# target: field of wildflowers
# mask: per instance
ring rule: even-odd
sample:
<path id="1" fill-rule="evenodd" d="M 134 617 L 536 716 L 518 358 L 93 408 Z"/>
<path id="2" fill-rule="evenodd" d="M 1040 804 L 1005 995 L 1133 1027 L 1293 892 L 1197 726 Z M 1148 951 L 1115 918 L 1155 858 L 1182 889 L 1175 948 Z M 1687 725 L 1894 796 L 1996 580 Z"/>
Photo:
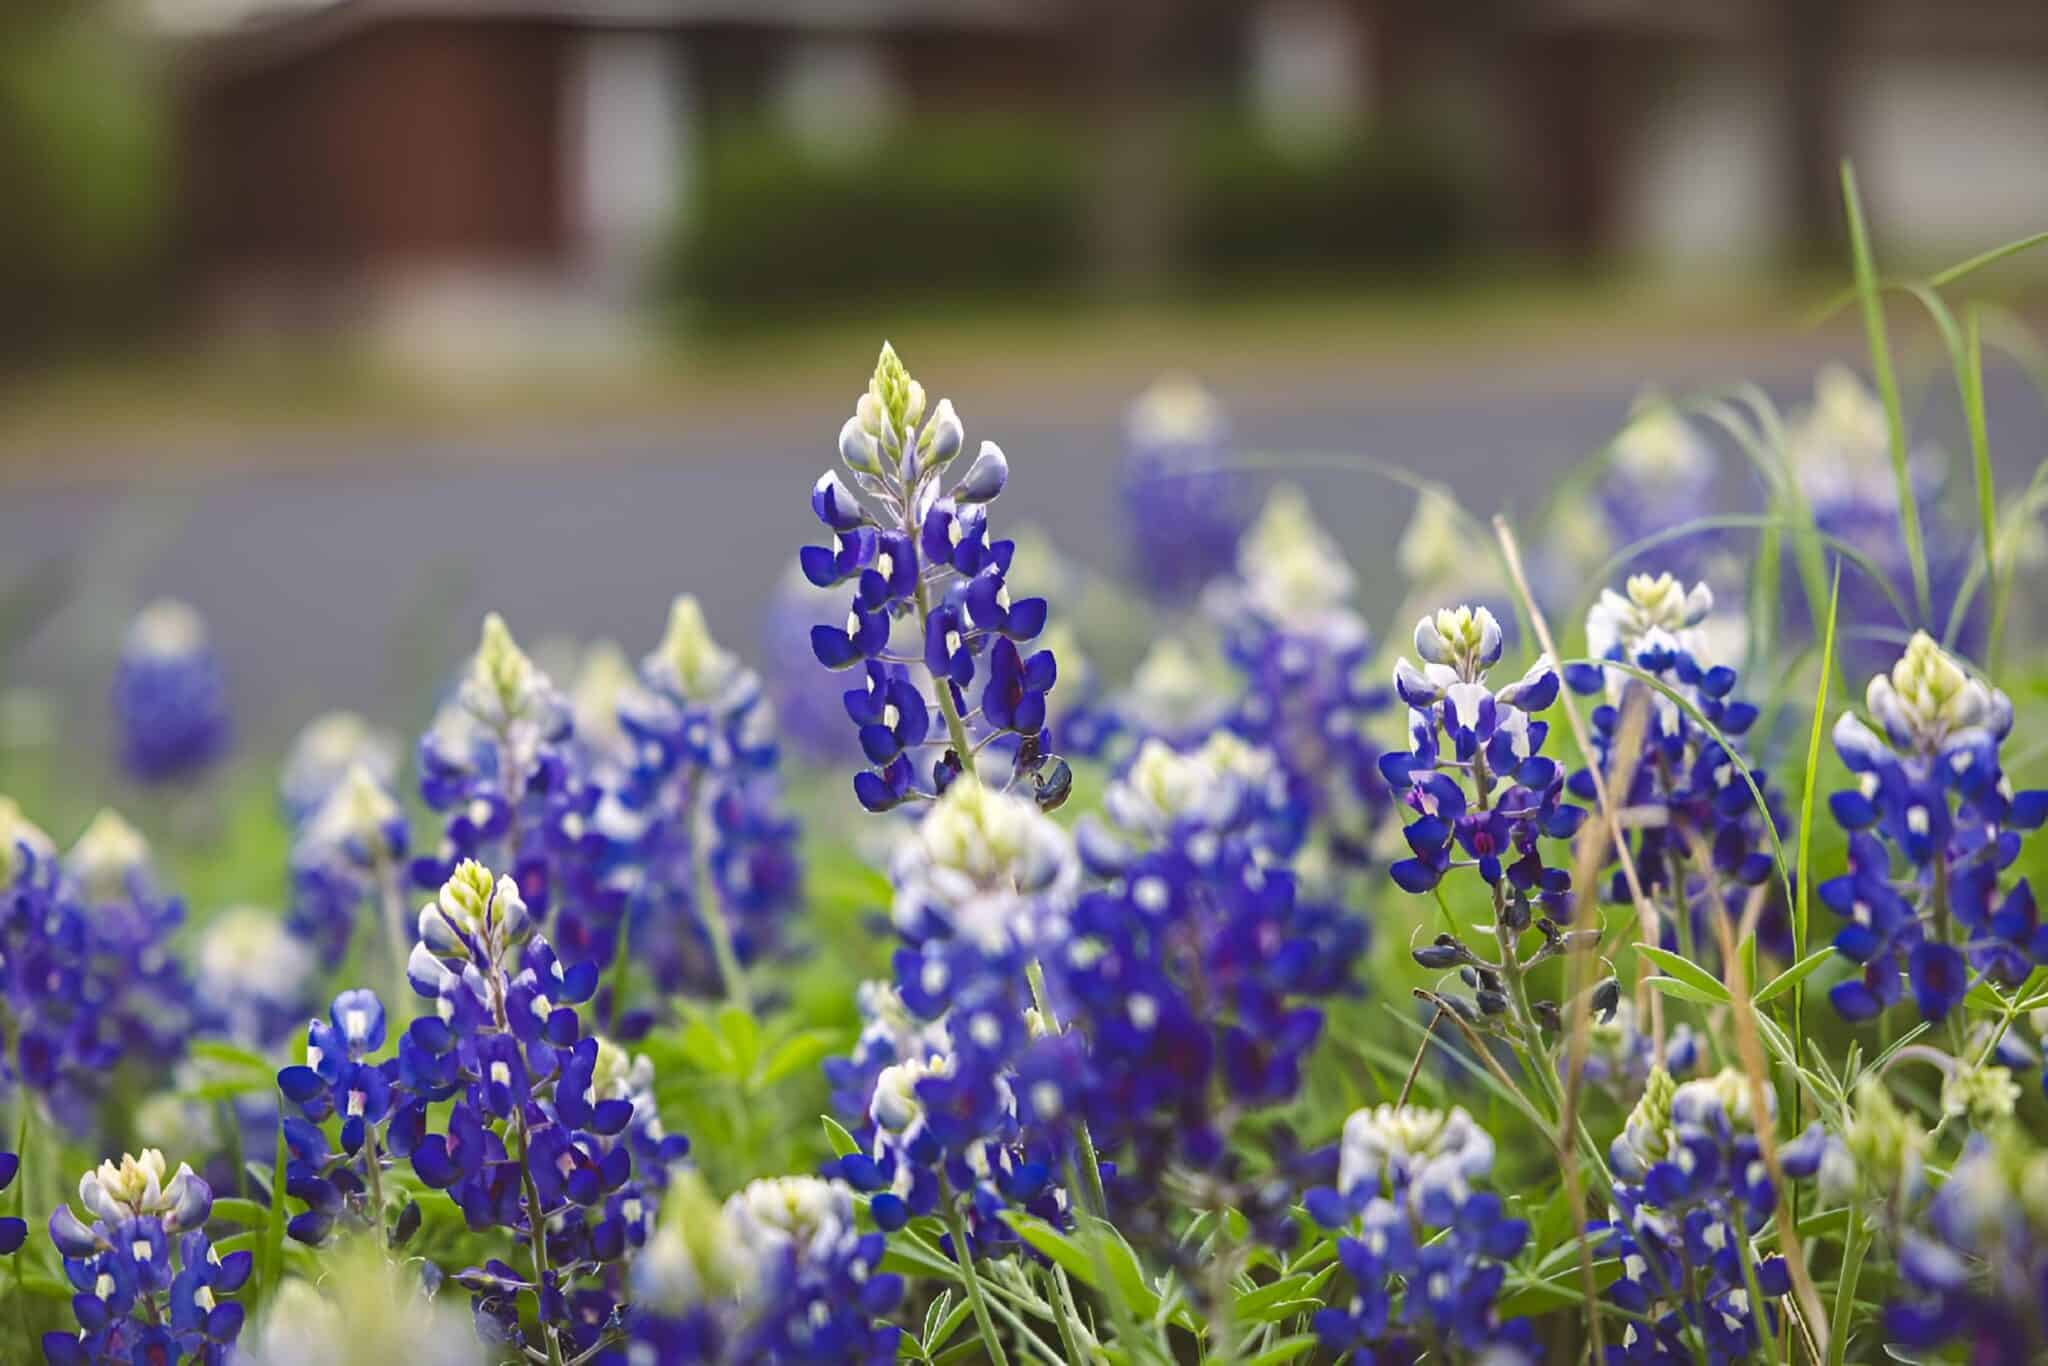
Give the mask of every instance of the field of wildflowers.
<path id="1" fill-rule="evenodd" d="M 773 617 L 757 667 L 717 641 L 686 594 L 640 664 L 594 645 L 555 680 L 496 613 L 416 746 L 348 713 L 313 719 L 262 789 L 205 830 L 172 815 L 238 756 L 225 684 L 198 611 L 162 601 L 136 618 L 109 688 L 120 762 L 143 809 L 97 816 L 67 848 L 39 825 L 32 794 L 0 801 L 1 1360 L 64 1363 L 1037 1363 L 2039 1361 L 2048 1355 L 2047 933 L 2030 887 L 2048 807 L 2025 579 L 2039 568 L 2041 484 L 1997 489 L 1982 398 L 1982 314 L 1959 291 L 2005 247 L 1923 282 L 1881 282 L 1856 231 L 1870 370 L 1825 369 L 1809 404 L 1783 414 L 1755 388 L 1645 401 L 1537 523 L 1484 522 L 1423 476 L 1359 465 L 1416 502 L 1396 556 L 1411 609 L 1385 639 L 1353 607 L 1359 569 L 1300 494 L 1262 487 L 1199 386 L 1166 380 L 1135 403 L 1126 435 L 1124 577 L 1088 584 L 999 511 L 1012 462 L 884 348 L 809 497 L 819 527 L 789 582 L 761 587 Z M 1952 358 L 1968 450 L 1913 441 L 1884 326 L 1899 297 L 1926 307 Z M 225 908 L 220 889 L 269 887 L 284 909 Z"/>

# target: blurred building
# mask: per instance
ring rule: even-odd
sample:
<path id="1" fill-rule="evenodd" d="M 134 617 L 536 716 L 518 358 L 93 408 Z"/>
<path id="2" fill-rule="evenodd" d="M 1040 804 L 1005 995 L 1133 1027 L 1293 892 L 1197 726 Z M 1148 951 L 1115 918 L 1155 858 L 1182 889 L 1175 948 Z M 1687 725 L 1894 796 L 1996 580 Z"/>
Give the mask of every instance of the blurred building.
<path id="1" fill-rule="evenodd" d="M 771 125 L 806 165 L 851 165 L 889 131 L 1000 114 L 1061 124 L 1083 169 L 1059 184 L 1029 152 L 991 150 L 979 178 L 1045 179 L 1044 233 L 1073 231 L 1075 248 L 1020 266 L 989 247 L 993 273 L 1072 270 L 1129 287 L 1235 265 L 1404 263 L 1456 249 L 1681 266 L 1755 265 L 1837 237 L 1836 163 L 1855 158 L 1875 220 L 1893 243 L 1950 256 L 2048 224 L 2048 5 L 2033 0 L 739 0 L 161 0 L 177 45 L 184 247 L 212 315 L 236 326 L 360 326 L 428 354 L 471 355 L 505 343 L 601 354 L 622 335 L 617 324 L 674 263 L 677 239 L 724 207 L 705 200 L 747 179 L 704 175 L 707 140 L 724 127 Z M 715 258 L 746 303 L 799 255 L 819 252 L 818 282 L 863 269 L 859 256 L 834 257 L 851 221 L 822 190 L 767 233 L 742 216 L 727 236 L 771 259 Z M 1193 144 L 1185 126 L 1228 119 L 1250 133 Z M 1376 138 L 1348 163 L 1316 150 Z M 1327 192 L 1360 164 L 1357 191 Z M 1231 198 L 1270 205 L 1231 216 Z"/>

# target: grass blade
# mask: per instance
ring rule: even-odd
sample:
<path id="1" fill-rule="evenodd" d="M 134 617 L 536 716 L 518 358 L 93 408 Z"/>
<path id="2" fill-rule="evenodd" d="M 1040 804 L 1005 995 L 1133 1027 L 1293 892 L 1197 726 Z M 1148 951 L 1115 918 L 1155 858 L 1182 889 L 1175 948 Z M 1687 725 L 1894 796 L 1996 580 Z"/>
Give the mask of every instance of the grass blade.
<path id="1" fill-rule="evenodd" d="M 1884 408 L 1897 490 L 1901 531 L 1912 567 L 1916 600 L 1923 623 L 1931 616 L 1931 597 L 1926 553 L 1907 461 L 1906 435 L 1898 383 L 1892 366 L 1878 276 L 1853 169 L 1845 160 L 1841 175 L 1858 294 L 1871 353 L 1874 381 Z"/>

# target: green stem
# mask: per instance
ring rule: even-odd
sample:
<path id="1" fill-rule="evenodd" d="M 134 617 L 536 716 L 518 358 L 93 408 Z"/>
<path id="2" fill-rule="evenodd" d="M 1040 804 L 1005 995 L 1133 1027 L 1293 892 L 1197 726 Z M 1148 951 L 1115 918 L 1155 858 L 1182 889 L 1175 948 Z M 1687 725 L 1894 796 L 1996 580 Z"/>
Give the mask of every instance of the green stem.
<path id="1" fill-rule="evenodd" d="M 693 783 L 687 803 L 687 818 L 691 828 L 691 855 L 694 904 L 706 929 L 728 1001 L 752 1014 L 751 992 L 743 968 L 737 957 L 731 934 L 710 868 L 711 824 L 701 774 Z"/>
<path id="2" fill-rule="evenodd" d="M 995 1366 L 1007 1366 L 1008 1360 L 993 1324 L 974 1263 L 965 1226 L 949 1183 L 941 1178 L 941 1195 L 945 1208 L 945 1222 L 952 1239 L 955 1259 L 962 1270 L 964 1287 L 978 1330 Z"/>
<path id="3" fill-rule="evenodd" d="M 535 1280 L 536 1322 L 541 1333 L 549 1366 L 565 1366 L 561 1342 L 555 1325 L 546 1320 L 542 1296 L 550 1276 L 544 1209 L 529 1164 L 530 1139 L 526 1111 L 530 1096 L 517 1096 L 512 1119 L 516 1140 L 523 1201 L 527 1218 Z M 494 970 L 489 977 L 496 1024 L 501 1032 L 508 1032 L 502 972 Z"/>
<path id="4" fill-rule="evenodd" d="M 1855 1292 L 1868 1242 L 1863 1236 L 1863 1222 L 1858 1211 L 1852 1205 L 1846 1230 L 1842 1266 L 1838 1280 L 1828 1352 L 1828 1366 L 1843 1366 L 1855 1298 Z"/>
<path id="5" fill-rule="evenodd" d="M 1088 1211 L 1107 1221 L 1109 1215 L 1106 1193 L 1101 1174 L 1099 1156 L 1086 1120 L 1077 1118 L 1075 1126 L 1076 1143 L 1082 1154 L 1081 1174 L 1091 1207 Z M 1027 978 L 1036 1007 L 1048 1034 L 1062 1033 L 1062 1026 L 1051 1003 L 1042 966 L 1038 960 L 1032 959 L 1027 967 Z"/>

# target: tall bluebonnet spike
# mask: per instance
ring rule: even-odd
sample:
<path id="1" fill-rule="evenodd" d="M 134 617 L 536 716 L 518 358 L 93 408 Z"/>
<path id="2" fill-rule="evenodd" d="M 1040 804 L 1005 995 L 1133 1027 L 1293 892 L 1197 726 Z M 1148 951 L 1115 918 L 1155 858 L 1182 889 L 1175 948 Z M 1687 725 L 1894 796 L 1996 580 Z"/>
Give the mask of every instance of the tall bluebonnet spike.
<path id="1" fill-rule="evenodd" d="M 1519 1254 L 1529 1235 L 1528 1223 L 1507 1217 L 1499 1197 L 1474 1187 L 1489 1174 L 1495 1149 L 1492 1140 L 1461 1108 L 1449 1112 L 1386 1105 L 1353 1113 L 1344 1126 L 1337 1185 L 1311 1191 L 1305 1203 L 1317 1222 L 1337 1233 L 1337 1262 L 1352 1282 L 1352 1297 L 1314 1314 L 1313 1325 L 1326 1350 L 1410 1359 L 1427 1344 L 1463 1355 L 1525 1359 L 1535 1348 L 1527 1320 L 1503 1322 L 1495 1303 L 1505 1280 L 1504 1264 Z"/>
<path id="2" fill-rule="evenodd" d="M 210 1188 L 184 1164 L 167 1179 L 164 1155 L 153 1149 L 104 1163 L 81 1178 L 78 1194 L 91 1223 L 61 1205 L 50 1221 L 50 1236 L 63 1256 L 66 1278 L 81 1291 L 71 1301 L 79 1331 L 46 1333 L 41 1344 L 52 1363 L 109 1363 L 135 1361 L 224 1362 L 231 1358 L 243 1321 L 242 1306 L 225 1298 L 245 1285 L 254 1264 L 249 1250 L 218 1255 L 203 1229 L 214 1202 Z"/>
<path id="3" fill-rule="evenodd" d="M 901 1277 L 878 1270 L 885 1247 L 882 1233 L 861 1233 L 854 1224 L 851 1193 L 844 1184 L 800 1176 L 756 1181 L 717 1206 L 694 1177 L 677 1184 L 665 1201 L 659 1226 L 632 1271 L 634 1308 L 627 1324 L 631 1357 L 670 1366 L 740 1366 L 744 1363 L 844 1362 L 851 1366 L 885 1366 L 895 1360 L 901 1330 L 877 1320 L 894 1309 L 904 1294 Z"/>
<path id="4" fill-rule="evenodd" d="M 1369 681 L 1366 669 L 1372 639 L 1351 601 L 1356 579 L 1336 542 L 1316 522 L 1304 497 L 1284 488 L 1273 495 L 1239 546 L 1237 575 L 1213 586 L 1205 602 L 1223 629 L 1223 656 L 1240 674 L 1241 690 L 1229 703 L 1224 724 L 1248 742 L 1269 749 L 1279 760 L 1296 804 L 1301 836 L 1313 830 L 1339 874 L 1373 862 L 1374 833 L 1390 804 L 1371 721 L 1393 701 L 1386 688 Z M 1172 652 L 1156 652 L 1135 682 L 1144 693 L 1196 681 Z M 1201 739 L 1145 720 L 1150 704 L 1131 708 L 1130 725 L 1178 744 Z"/>
<path id="5" fill-rule="evenodd" d="M 967 768 L 969 744 L 977 751 L 998 740 L 1005 756 L 1030 743 L 1046 749 L 1047 694 L 1057 676 L 1052 654 L 1043 649 L 1024 657 L 1013 643 L 1037 638 L 1047 626 L 1048 604 L 1040 597 L 1011 597 L 1012 541 L 988 541 L 988 505 L 1008 479 L 1008 460 L 993 443 L 985 443 L 963 478 L 947 489 L 943 471 L 964 444 L 964 432 L 950 402 L 941 399 L 926 418 L 925 392 L 886 345 L 869 385 L 841 432 L 842 453 L 860 473 L 851 492 L 829 475 L 817 485 L 813 503 L 837 537 L 836 548 L 804 546 L 798 560 L 807 579 L 821 587 L 856 581 L 843 620 L 830 618 L 809 628 L 812 653 L 828 669 L 866 668 L 871 701 L 849 692 L 849 710 L 867 766 L 853 781 L 860 805 L 875 813 L 936 796 L 952 772 Z M 892 639 L 918 653 L 927 679 L 895 675 L 903 686 L 878 689 L 875 680 L 905 657 L 891 651 Z M 935 705 L 944 726 L 928 725 Z M 972 706 L 965 691 L 980 681 Z M 985 672 L 982 662 L 994 647 L 997 653 Z M 912 706 L 906 688 L 923 698 Z"/>
<path id="6" fill-rule="evenodd" d="M 727 993 L 717 945 L 724 937 L 741 967 L 757 962 L 780 948 L 784 924 L 802 894 L 797 824 L 784 805 L 777 771 L 781 755 L 777 719 L 759 676 L 713 639 L 695 600 L 687 595 L 673 603 L 666 635 L 642 665 L 642 688 L 621 713 L 621 724 L 634 742 L 634 755 L 616 797 L 623 829 L 611 855 L 611 884 L 621 889 L 633 962 L 646 968 L 660 992 Z"/>
<path id="7" fill-rule="evenodd" d="M 403 1137 L 415 1174 L 430 1187 L 447 1191 L 473 1230 L 503 1228 L 530 1249 L 542 1240 L 530 1274 L 496 1261 L 458 1273 L 480 1324 L 496 1340 L 571 1358 L 599 1347 L 613 1321 L 623 1313 L 623 1264 L 646 1240 L 652 1224 L 646 1188 L 661 1181 L 684 1147 L 660 1132 L 639 1067 L 603 1041 L 585 1036 L 576 1007 L 596 989 L 592 965 L 566 966 L 532 924 L 516 884 L 472 862 L 463 864 L 423 910 L 411 977 L 435 1011 L 407 1028 L 394 1061 L 399 1080 L 425 1101 L 452 1100 L 443 1129 L 410 1124 Z"/>
<path id="8" fill-rule="evenodd" d="M 134 779 L 149 784 L 189 780 L 211 767 L 227 750 L 230 726 L 225 680 L 202 619 L 189 605 L 165 598 L 145 607 L 129 626 L 112 678 L 112 704 L 121 764 Z"/>
<path id="9" fill-rule="evenodd" d="M 2005 871 L 2017 855 L 2038 794 L 2016 794 L 2001 767 L 1999 750 L 2012 725 L 2012 706 L 2004 694 L 1967 672 L 1923 632 L 1914 636 L 1892 671 L 1872 677 L 1864 698 L 1875 728 L 1846 711 L 1833 729 L 1836 748 L 1858 785 L 1833 795 L 1829 810 L 1851 833 L 1847 870 L 1819 885 L 1820 902 L 1845 919 L 1834 947 L 1862 970 L 1831 989 L 1830 1000 L 1846 1019 L 1870 1020 L 1901 999 L 1902 972 L 1923 1019 L 1946 1019 L 1978 976 L 2013 987 L 2048 959 L 2048 935 L 2041 934 L 2031 890 L 2024 879 L 2007 882 Z"/>
<path id="10" fill-rule="evenodd" d="M 1230 572 L 1249 516 L 1249 493 L 1244 476 L 1226 468 L 1227 425 L 1216 399 L 1191 380 L 1165 377 L 1134 401 L 1126 422 L 1118 489 L 1133 576 L 1149 596 L 1164 602 L 1189 601 L 1210 582 Z"/>
<path id="11" fill-rule="evenodd" d="M 1690 704 L 1691 710 L 1619 667 L 1587 668 L 1570 679 L 1575 691 L 1602 698 L 1592 715 L 1595 762 L 1602 773 L 1629 772 L 1632 786 L 1614 798 L 1625 809 L 1661 813 L 1661 819 L 1642 821 L 1628 837 L 1640 884 L 1657 905 L 1681 909 L 1689 927 L 1672 917 L 1661 929 L 1663 946 L 1674 951 L 1689 943 L 1708 955 L 1717 942 L 1712 917 L 1740 918 L 1750 887 L 1769 884 L 1758 930 L 1762 947 L 1783 958 L 1791 953 L 1789 909 L 1771 875 L 1774 864 L 1768 827 L 1737 761 L 1744 759 L 1738 740 L 1754 710 L 1736 698 L 1737 671 L 1715 659 L 1717 633 L 1710 629 L 1715 597 L 1704 581 L 1688 588 L 1671 574 L 1632 574 L 1620 591 L 1605 588 L 1587 616 L 1588 653 L 1643 671 Z M 1769 775 L 1752 764 L 1750 769 L 1780 830 L 1787 818 Z M 1628 712 L 1643 709 L 1638 754 L 1621 756 L 1616 747 L 1629 733 Z M 1569 791 L 1585 800 L 1596 793 L 1591 768 L 1572 773 Z M 1608 886 L 1615 901 L 1630 895 L 1618 872 Z M 1721 733 L 1717 738 L 1695 718 L 1694 712 Z M 1704 850 L 1711 870 L 1699 867 Z"/>

